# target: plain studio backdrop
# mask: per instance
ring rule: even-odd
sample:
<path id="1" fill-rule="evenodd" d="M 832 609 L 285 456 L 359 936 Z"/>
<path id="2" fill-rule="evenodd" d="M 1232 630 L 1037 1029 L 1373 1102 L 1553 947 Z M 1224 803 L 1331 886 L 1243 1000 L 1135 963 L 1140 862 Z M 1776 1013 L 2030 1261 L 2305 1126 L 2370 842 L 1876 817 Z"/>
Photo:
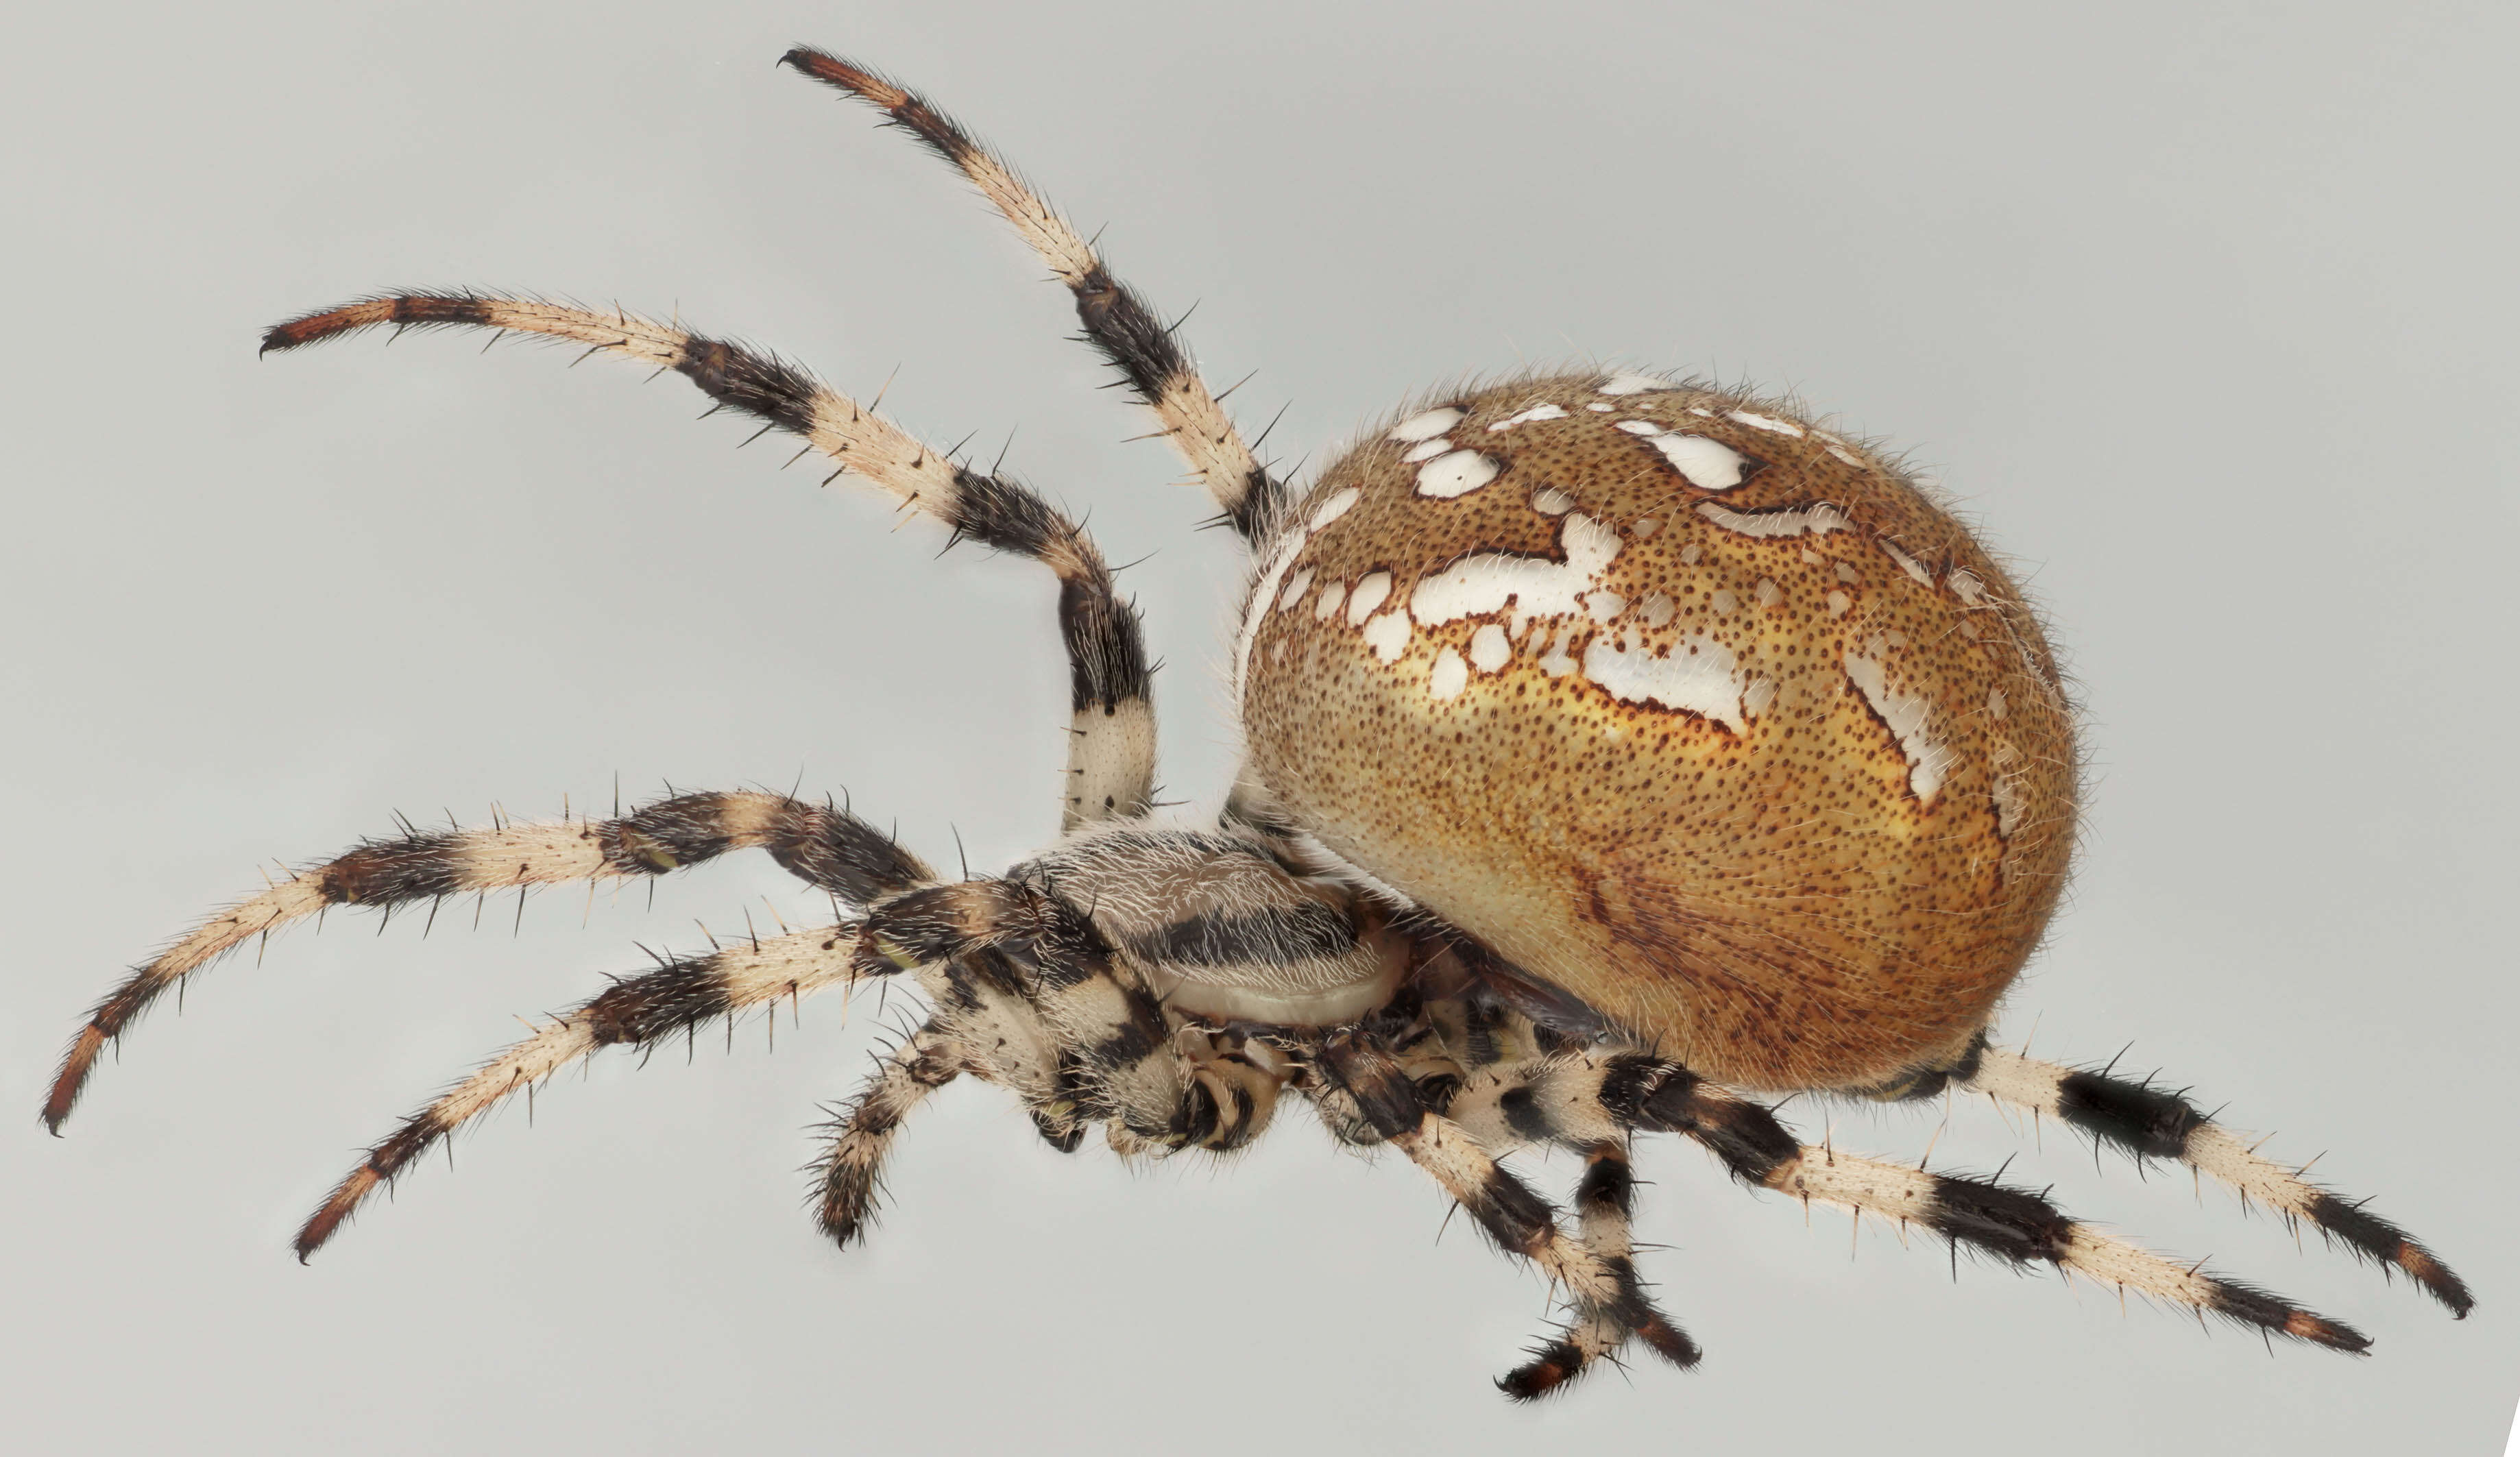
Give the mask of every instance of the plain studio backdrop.
<path id="1" fill-rule="evenodd" d="M 2520 1391 L 2510 1100 L 2514 560 L 2510 12 L 2502 7 L 1596 5 L 1558 17 L 1527 6 L 501 5 L 56 7 L 14 22 L 5 175 L 21 342 L 9 352 L 7 979 L 0 1424 L 12 1451 L 997 1451 L 1569 1450 L 2494 1452 Z M 847 1097 L 906 997 L 827 998 L 652 1059 L 608 1054 L 428 1161 L 302 1270 L 287 1237 L 365 1143 L 538 1016 L 670 949 L 827 910 L 755 856 L 593 901 L 571 890 L 392 921 L 342 913 L 220 965 L 139 1028 L 55 1144 L 31 1117 L 63 1039 L 119 970 L 260 877 L 414 819 L 555 815 L 685 786 L 841 789 L 937 863 L 1002 868 L 1053 831 L 1065 707 L 1047 574 L 942 539 L 722 417 L 683 382 L 512 340 L 382 333 L 257 362 L 262 325 L 385 286 L 488 286 L 612 301 L 776 346 L 926 436 L 1006 465 L 1090 518 L 1151 628 L 1171 798 L 1212 803 L 1236 755 L 1218 671 L 1242 561 L 1071 333 L 1068 299 L 958 178 L 861 108 L 772 66 L 798 39 L 891 67 L 1003 149 L 1171 315 L 1245 423 L 1291 469 L 1419 388 L 1461 373 L 1596 357 L 1764 382 L 1914 450 L 2048 604 L 2089 713 L 2090 822 L 2072 902 L 2000 1024 L 2005 1041 L 2165 1076 L 2430 1241 L 2481 1294 L 2466 1324 L 2234 1201 L 1959 1103 L 1870 1114 L 1798 1101 L 1788 1118 L 1850 1148 L 2007 1175 L 2141 1241 L 2280 1290 L 2377 1338 L 2358 1361 L 1961 1259 L 1924 1238 L 1732 1187 L 1697 1148 L 1662 1138 L 1642 1153 L 1649 1275 L 1709 1356 L 1688 1376 L 1646 1361 L 1522 1411 L 1488 1388 L 1549 1316 L 1538 1280 L 1493 1254 L 1406 1162 L 1344 1155 L 1300 1112 L 1243 1159 L 1126 1169 L 1098 1145 L 1058 1157 L 997 1088 L 958 1084 L 911 1123 L 872 1246 L 834 1254 L 799 1209 L 819 1105 Z M 1576 1168 L 1524 1166 L 1561 1199 Z"/>

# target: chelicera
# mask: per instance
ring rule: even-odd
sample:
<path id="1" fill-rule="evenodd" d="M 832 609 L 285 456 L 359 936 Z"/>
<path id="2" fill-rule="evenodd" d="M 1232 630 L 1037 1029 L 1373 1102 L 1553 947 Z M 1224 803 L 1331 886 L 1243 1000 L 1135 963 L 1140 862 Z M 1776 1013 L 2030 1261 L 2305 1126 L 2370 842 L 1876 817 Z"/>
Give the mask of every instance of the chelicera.
<path id="1" fill-rule="evenodd" d="M 1807 1146 L 1760 1098 L 1790 1091 L 1897 1102 L 1963 1087 L 2065 1122 L 2141 1160 L 2182 1161 L 2414 1282 L 2463 1316 L 2466 1287 L 2405 1231 L 2272 1162 L 2178 1094 L 1997 1048 L 1989 1020 L 2049 922 L 2074 841 L 2075 724 L 2041 625 L 2001 563 L 1892 461 L 1778 401 L 1646 374 L 1590 371 L 1515 378 L 1427 398 L 1393 415 L 1301 491 L 1262 465 L 1159 318 L 1051 207 L 929 103 L 867 67 L 803 48 L 788 64 L 880 110 L 973 182 L 1072 291 L 1087 335 L 1152 412 L 1253 556 L 1231 657 L 1248 754 L 1221 813 L 1184 821 L 1154 806 L 1155 734 L 1140 623 L 1088 534 L 1027 487 L 969 467 L 775 357 L 639 317 L 463 291 L 384 294 L 274 326 L 266 351 L 380 326 L 514 331 L 671 371 L 949 530 L 1054 571 L 1073 695 L 1060 837 L 1003 875 L 950 879 L 846 810 L 763 791 L 682 794 L 622 816 L 399 834 L 312 865 L 192 931 L 106 996 L 72 1043 L 43 1115 L 58 1131 L 102 1051 L 157 998 L 231 949 L 334 905 L 398 906 L 465 893 L 658 875 L 750 846 L 851 909 L 832 925 L 754 939 L 622 980 L 513 1045 L 377 1144 L 302 1226 L 296 1251 L 311 1256 L 375 1190 L 472 1119 L 606 1046 L 645 1047 L 760 1004 L 889 977 L 917 982 L 930 1009 L 831 1131 L 815 1191 L 821 1226 L 843 1246 L 865 1231 L 890 1141 L 926 1093 L 966 1075 L 1009 1088 L 1061 1150 L 1097 1129 L 1124 1156 L 1243 1147 L 1292 1092 L 1345 1144 L 1394 1147 L 1564 1296 L 1568 1319 L 1500 1384 L 1517 1398 L 1551 1391 L 1634 1341 L 1685 1367 L 1699 1349 L 1645 1295 L 1630 1252 L 1630 1144 L 1639 1131 L 1687 1135 L 1746 1185 L 1888 1215 L 2014 1264 L 2047 1264 L 2297 1340 L 2359 1352 L 2362 1335 L 2276 1297 L 2099 1234 L 2024 1189 Z M 1529 1145 L 1571 1149 L 1585 1164 L 1570 1221 L 1497 1160 Z"/>

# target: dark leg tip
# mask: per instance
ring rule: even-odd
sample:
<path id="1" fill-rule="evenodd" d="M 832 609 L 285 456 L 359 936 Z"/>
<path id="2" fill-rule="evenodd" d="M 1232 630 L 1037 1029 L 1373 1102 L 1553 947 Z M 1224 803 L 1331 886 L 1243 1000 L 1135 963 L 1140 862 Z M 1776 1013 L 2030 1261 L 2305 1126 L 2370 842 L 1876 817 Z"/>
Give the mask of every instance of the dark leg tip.
<path id="1" fill-rule="evenodd" d="M 1659 1355 L 1675 1366 L 1684 1369 L 1693 1368 L 1702 1359 L 1702 1351 L 1686 1333 L 1657 1314 L 1636 1323 L 1632 1332 Z"/>
<path id="2" fill-rule="evenodd" d="M 1532 1358 L 1495 1382 L 1499 1390 L 1517 1402 L 1533 1401 L 1558 1391 L 1584 1370 L 1587 1363 L 1584 1354 L 1570 1343 L 1562 1340 L 1553 1342 L 1534 1352 Z"/>
<path id="3" fill-rule="evenodd" d="M 2451 1310 L 2455 1318 L 2463 1320 L 2475 1306 L 2474 1297 L 2462 1280 L 2424 1250 L 2410 1241 L 2402 1241 L 2396 1255 L 2395 1262 L 2427 1293 Z"/>
<path id="4" fill-rule="evenodd" d="M 2372 1344 L 2371 1339 L 2350 1326 L 2307 1311 L 2295 1310 L 2287 1317 L 2279 1329 L 2285 1334 L 2329 1348 L 2352 1354 L 2366 1354 Z"/>

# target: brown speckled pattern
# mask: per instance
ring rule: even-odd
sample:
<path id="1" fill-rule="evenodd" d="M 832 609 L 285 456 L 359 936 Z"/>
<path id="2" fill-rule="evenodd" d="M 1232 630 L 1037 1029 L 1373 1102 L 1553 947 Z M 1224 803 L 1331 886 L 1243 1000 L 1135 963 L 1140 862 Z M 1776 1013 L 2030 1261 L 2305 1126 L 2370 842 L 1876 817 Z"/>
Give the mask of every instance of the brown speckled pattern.
<path id="1" fill-rule="evenodd" d="M 1350 487 L 1362 494 L 1287 559 L 1266 551 L 1242 701 L 1252 772 L 1328 848 L 1717 1080 L 1751 1087 L 1854 1087 L 1958 1047 L 1978 1030 L 2040 938 L 2057 898 L 2074 836 L 2074 725 L 2040 627 L 2002 568 L 1893 466 L 1772 405 L 1684 386 L 1605 396 L 1606 375 L 1524 379 L 1431 402 L 1468 412 L 1443 438 L 1497 462 L 1495 479 L 1449 500 L 1419 494 L 1410 445 L 1376 431 L 1325 473 L 1295 516 L 1295 531 Z M 1378 614 L 1407 606 L 1418 584 L 1483 552 L 1560 560 L 1587 520 L 1615 531 L 1617 548 L 1576 614 L 1534 619 L 1499 672 L 1471 668 L 1473 635 L 1511 611 L 1382 626 L 1398 656 L 1387 664 L 1344 607 L 1323 614 L 1322 596 L 1386 570 L 1394 584 Z M 1688 654 L 1687 708 L 1615 694 L 1583 666 L 1588 650 Z M 1623 420 L 1706 438 L 1746 458 L 1740 485 L 1702 490 Z M 1707 501 L 1738 513 L 1832 506 L 1842 529 L 1762 537 L 1719 526 L 1697 508 Z M 1487 425 L 1546 404 L 1566 414 L 1491 432 Z M 1732 418 L 1739 409 L 1802 431 L 1787 434 Z"/>

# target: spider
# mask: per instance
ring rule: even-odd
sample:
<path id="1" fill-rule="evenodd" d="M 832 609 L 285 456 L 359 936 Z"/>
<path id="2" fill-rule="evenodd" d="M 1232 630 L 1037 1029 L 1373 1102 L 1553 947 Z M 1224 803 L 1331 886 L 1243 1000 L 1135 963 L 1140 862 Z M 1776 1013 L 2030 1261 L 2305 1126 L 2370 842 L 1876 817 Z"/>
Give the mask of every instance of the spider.
<path id="1" fill-rule="evenodd" d="M 1530 1400 L 1639 1344 L 1682 1368 L 1700 1350 L 1640 1281 L 1630 1240 L 1635 1134 L 1682 1133 L 1745 1185 L 1888 1216 L 2016 1267 L 2046 1265 L 2285 1337 L 2359 1353 L 2363 1335 L 2271 1294 L 2104 1236 L 2023 1188 L 1805 1145 L 1762 1098 L 1799 1092 L 1898 1103 L 1963 1088 L 2063 1122 L 2141 1161 L 2182 1161 L 2468 1312 L 2467 1287 L 2405 1230 L 2271 1161 L 2176 1092 L 1998 1048 L 1990 1019 L 2050 920 L 2071 856 L 2078 785 L 2073 715 L 2039 619 L 2000 563 L 1894 461 L 1779 401 L 1649 373 L 1579 371 L 1446 388 L 1394 413 L 1300 492 L 1261 464 L 1160 317 L 1012 169 L 922 98 L 867 66 L 801 47 L 785 64 L 878 109 L 973 183 L 1072 292 L 1084 331 L 1185 458 L 1255 563 L 1230 652 L 1247 757 L 1221 813 L 1195 823 L 1158 810 L 1148 663 L 1136 615 L 1089 534 L 1027 487 L 963 464 L 777 357 L 665 323 L 521 297 L 428 290 L 376 296 L 273 326 L 266 353 L 382 325 L 535 334 L 684 375 L 715 403 L 784 431 L 963 539 L 1042 562 L 1058 579 L 1072 709 L 1059 838 L 1002 875 L 950 879 L 850 811 L 765 790 L 679 794 L 624 814 L 378 838 L 305 869 L 197 927 L 101 999 L 70 1045 L 42 1115 L 58 1133 L 102 1053 L 155 1001 L 231 949 L 337 905 L 393 908 L 492 890 L 657 876 L 752 846 L 848 910 L 829 926 L 747 940 L 620 980 L 511 1046 L 375 1144 L 302 1225 L 294 1249 L 306 1259 L 378 1189 L 471 1121 L 608 1045 L 646 1048 L 776 999 L 908 977 L 930 1008 L 831 1127 L 813 1189 L 820 1227 L 843 1247 L 866 1234 L 891 1141 L 926 1095 L 965 1075 L 1011 1089 L 1047 1141 L 1066 1152 L 1096 1128 L 1124 1157 L 1244 1148 L 1294 1093 L 1343 1144 L 1395 1148 L 1563 1297 L 1567 1318 L 1498 1385 Z M 1498 1161 L 1535 1145 L 1582 1158 L 1571 1221 Z"/>

